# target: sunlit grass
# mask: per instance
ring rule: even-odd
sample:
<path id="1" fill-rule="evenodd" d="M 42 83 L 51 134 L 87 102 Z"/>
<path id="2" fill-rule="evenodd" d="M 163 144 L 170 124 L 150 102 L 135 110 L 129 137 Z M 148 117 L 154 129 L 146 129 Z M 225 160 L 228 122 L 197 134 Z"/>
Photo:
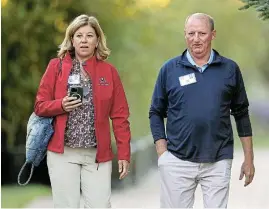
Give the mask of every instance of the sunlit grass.
<path id="1" fill-rule="evenodd" d="M 51 195 L 51 190 L 49 187 L 41 185 L 28 185 L 24 187 L 17 186 L 13 185 L 14 186 L 2 186 L 1 191 L 1 208 L 22 208 L 26 206 L 33 200 L 38 197 L 43 196 L 47 196 Z"/>

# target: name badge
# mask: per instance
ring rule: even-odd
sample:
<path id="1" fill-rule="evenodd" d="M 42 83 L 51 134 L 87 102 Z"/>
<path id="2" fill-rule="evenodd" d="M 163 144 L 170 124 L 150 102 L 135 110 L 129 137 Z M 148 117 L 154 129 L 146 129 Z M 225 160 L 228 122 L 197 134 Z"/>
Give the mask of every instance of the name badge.
<path id="1" fill-rule="evenodd" d="M 69 75 L 68 82 L 70 84 L 80 84 L 80 75 L 79 74 L 75 74 L 70 76 Z"/>
<path id="2" fill-rule="evenodd" d="M 179 77 L 179 81 L 181 86 L 189 85 L 190 84 L 198 82 L 196 80 L 195 74 L 193 73 Z"/>

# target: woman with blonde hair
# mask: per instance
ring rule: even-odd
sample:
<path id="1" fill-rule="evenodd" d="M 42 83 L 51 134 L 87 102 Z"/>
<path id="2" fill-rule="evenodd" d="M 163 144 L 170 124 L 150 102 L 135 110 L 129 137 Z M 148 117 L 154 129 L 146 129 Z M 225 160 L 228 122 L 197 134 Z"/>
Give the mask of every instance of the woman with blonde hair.
<path id="1" fill-rule="evenodd" d="M 109 56 L 110 52 L 106 45 L 106 40 L 103 32 L 96 18 L 91 16 L 84 15 L 80 15 L 73 20 L 66 30 L 65 38 L 60 46 L 58 58 L 51 59 L 41 80 L 36 98 L 35 107 L 35 111 L 36 115 L 46 117 L 53 117 L 54 133 L 48 145 L 47 158 L 47 162 L 52 189 L 54 207 L 67 208 L 65 207 L 80 208 L 80 191 L 82 194 L 85 207 L 90 207 L 97 208 L 101 207 L 106 208 L 110 207 L 112 160 L 113 156 L 111 142 L 109 118 L 111 119 L 117 146 L 117 150 L 120 179 L 124 178 L 128 173 L 130 158 L 130 142 L 131 134 L 128 120 L 129 114 L 129 109 L 124 90 L 117 69 L 104 60 Z"/>

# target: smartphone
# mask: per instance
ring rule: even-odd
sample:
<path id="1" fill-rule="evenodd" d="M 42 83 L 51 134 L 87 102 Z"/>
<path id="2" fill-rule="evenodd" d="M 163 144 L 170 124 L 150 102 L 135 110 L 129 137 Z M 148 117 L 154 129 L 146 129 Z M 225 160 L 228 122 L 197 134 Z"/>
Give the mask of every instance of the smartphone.
<path id="1" fill-rule="evenodd" d="M 76 98 L 81 100 L 82 102 L 83 96 L 83 88 L 81 87 L 72 87 L 70 88 L 69 97 L 76 97 Z"/>

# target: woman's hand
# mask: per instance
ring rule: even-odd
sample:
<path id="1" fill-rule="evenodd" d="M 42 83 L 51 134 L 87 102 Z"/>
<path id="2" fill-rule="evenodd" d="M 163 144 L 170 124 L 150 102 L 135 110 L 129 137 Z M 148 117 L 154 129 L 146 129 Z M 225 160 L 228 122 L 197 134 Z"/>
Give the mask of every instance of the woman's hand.
<path id="1" fill-rule="evenodd" d="M 67 96 L 63 98 L 62 103 L 62 107 L 66 112 L 70 112 L 74 110 L 76 108 L 82 105 L 82 104 L 81 100 L 76 98 L 77 97 L 71 97 Z"/>
<path id="2" fill-rule="evenodd" d="M 123 179 L 124 178 L 128 175 L 129 171 L 129 162 L 126 160 L 119 160 L 118 163 L 119 167 L 119 171 L 120 175 L 119 179 Z"/>

